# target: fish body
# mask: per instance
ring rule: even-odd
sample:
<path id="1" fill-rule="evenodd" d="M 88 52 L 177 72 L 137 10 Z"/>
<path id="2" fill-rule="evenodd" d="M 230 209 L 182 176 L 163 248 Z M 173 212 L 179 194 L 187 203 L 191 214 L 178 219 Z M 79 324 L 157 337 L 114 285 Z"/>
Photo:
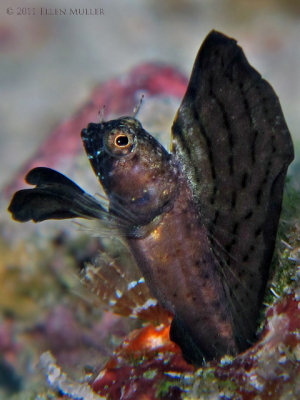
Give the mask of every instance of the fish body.
<path id="1" fill-rule="evenodd" d="M 182 331 L 192 350 L 185 352 L 185 358 L 194 360 L 196 353 L 198 362 L 228 353 L 235 355 L 238 351 L 232 326 L 232 317 L 226 299 L 226 295 L 217 261 L 211 249 L 207 231 L 201 220 L 190 188 L 179 164 L 156 140 L 145 131 L 137 120 L 129 117 L 98 124 L 91 124 L 82 133 L 83 142 L 92 166 L 107 194 L 110 201 L 110 211 L 121 217 L 126 213 L 128 223 L 125 232 L 129 246 L 152 293 L 164 307 L 176 316 L 171 331 L 171 335 L 175 341 L 181 341 Z M 117 141 L 124 137 L 124 146 L 119 146 Z"/>

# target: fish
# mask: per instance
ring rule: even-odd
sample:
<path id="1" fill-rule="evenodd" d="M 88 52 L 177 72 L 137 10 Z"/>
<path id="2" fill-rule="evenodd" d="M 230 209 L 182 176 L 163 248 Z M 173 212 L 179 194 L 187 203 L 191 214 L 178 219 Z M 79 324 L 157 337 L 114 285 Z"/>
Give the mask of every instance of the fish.
<path id="1" fill-rule="evenodd" d="M 197 55 L 186 91 L 172 126 L 171 150 L 167 151 L 157 140 L 146 131 L 135 116 L 123 116 L 114 120 L 91 123 L 81 132 L 82 142 L 91 165 L 109 201 L 109 209 L 105 208 L 98 199 L 87 193 L 67 177 L 49 168 L 38 167 L 30 171 L 24 179 L 36 188 L 20 190 L 14 194 L 8 209 L 15 220 L 40 222 L 48 219 L 85 218 L 99 221 L 105 231 L 121 235 L 128 246 L 152 294 L 173 316 L 169 337 L 179 345 L 186 360 L 196 365 L 228 355 L 235 356 L 250 347 L 256 339 L 258 320 L 269 275 L 281 210 L 285 179 L 288 167 L 294 156 L 292 140 L 282 112 L 278 97 L 269 83 L 249 64 L 242 49 L 235 40 L 217 31 L 211 31 L 205 39 Z"/>

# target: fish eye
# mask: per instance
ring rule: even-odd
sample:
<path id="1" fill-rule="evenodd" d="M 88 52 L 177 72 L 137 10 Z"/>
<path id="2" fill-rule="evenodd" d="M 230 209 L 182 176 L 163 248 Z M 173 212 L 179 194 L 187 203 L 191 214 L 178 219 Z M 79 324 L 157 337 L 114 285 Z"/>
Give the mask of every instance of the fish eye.
<path id="1" fill-rule="evenodd" d="M 122 148 L 124 148 L 128 146 L 129 144 L 129 137 L 128 139 L 127 135 L 119 134 L 121 135 L 116 136 L 115 139 L 115 146 Z"/>
<path id="2" fill-rule="evenodd" d="M 124 156 L 125 156 L 132 152 L 136 144 L 136 139 L 134 134 L 130 132 L 125 132 L 121 130 L 114 130 L 116 131 L 111 131 L 105 141 L 107 151 L 112 155 L 117 157 Z"/>

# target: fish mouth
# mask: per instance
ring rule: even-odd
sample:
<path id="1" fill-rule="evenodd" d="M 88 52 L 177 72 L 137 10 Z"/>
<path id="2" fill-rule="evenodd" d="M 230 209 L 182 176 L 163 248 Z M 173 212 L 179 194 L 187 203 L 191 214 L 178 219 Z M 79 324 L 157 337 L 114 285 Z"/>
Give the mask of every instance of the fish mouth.
<path id="1" fill-rule="evenodd" d="M 105 128 L 102 123 L 89 123 L 87 128 L 82 129 L 81 134 L 82 143 L 93 170 L 96 176 L 101 179 L 102 166 L 102 162 L 104 150 L 104 138 Z"/>
<path id="2" fill-rule="evenodd" d="M 106 130 L 102 123 L 96 124 L 98 123 L 89 123 L 87 127 L 87 128 L 82 129 L 81 134 L 81 138 L 84 144 L 86 150 L 88 154 L 92 154 L 97 148 L 97 150 L 102 148 L 103 146 L 103 137 Z"/>
<path id="3" fill-rule="evenodd" d="M 102 155 L 104 146 L 104 134 L 106 130 L 102 123 L 99 124 L 95 123 L 91 123 L 81 131 L 81 138 L 87 155 L 94 168 L 94 163 L 99 164 L 99 157 Z"/>

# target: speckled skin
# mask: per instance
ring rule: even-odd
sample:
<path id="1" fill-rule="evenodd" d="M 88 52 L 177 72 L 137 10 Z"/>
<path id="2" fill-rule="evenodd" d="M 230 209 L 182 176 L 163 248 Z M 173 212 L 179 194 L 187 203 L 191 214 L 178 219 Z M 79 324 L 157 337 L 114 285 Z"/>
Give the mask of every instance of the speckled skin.
<path id="1" fill-rule="evenodd" d="M 212 252 L 206 229 L 201 223 L 196 209 L 191 199 L 191 192 L 185 180 L 180 176 L 178 183 L 178 191 L 172 209 L 164 214 L 158 226 L 142 239 L 129 239 L 130 247 L 147 282 L 152 292 L 159 300 L 163 306 L 174 313 L 178 322 L 182 324 L 206 359 L 210 359 L 227 354 L 234 354 L 238 351 L 233 334 L 231 314 L 226 302 L 225 291 L 218 268 L 218 264 Z M 176 331 L 172 337 L 176 342 Z"/>

